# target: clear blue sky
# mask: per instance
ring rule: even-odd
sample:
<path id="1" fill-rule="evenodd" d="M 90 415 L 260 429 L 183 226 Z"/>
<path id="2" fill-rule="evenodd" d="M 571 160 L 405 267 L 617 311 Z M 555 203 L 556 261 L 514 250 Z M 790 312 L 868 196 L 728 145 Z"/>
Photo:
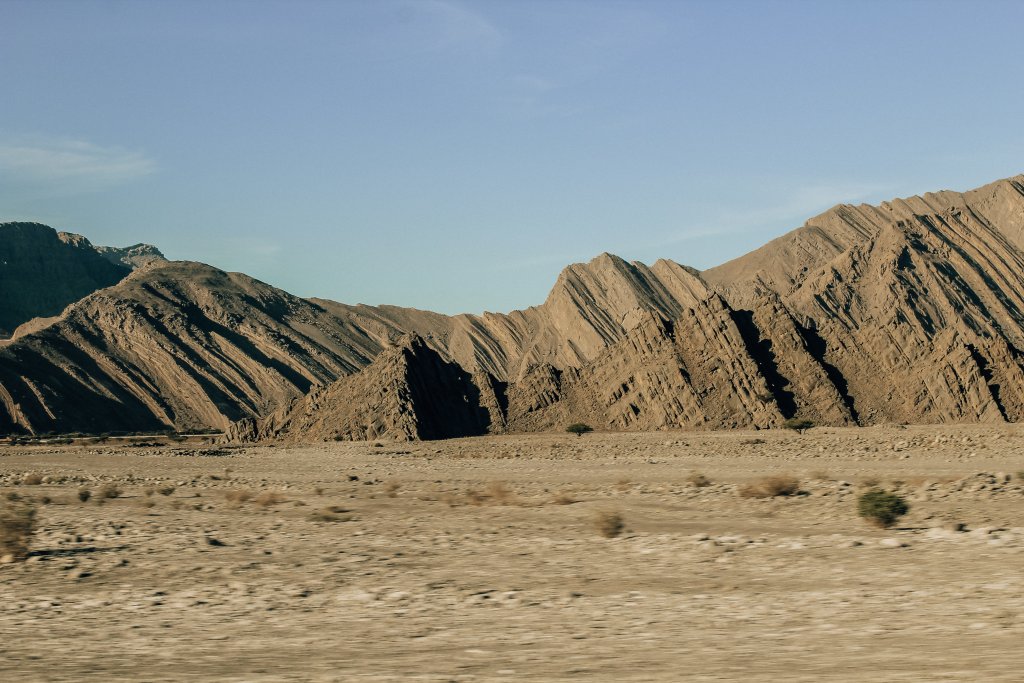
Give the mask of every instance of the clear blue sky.
<path id="1" fill-rule="evenodd" d="M 391 303 L 450 312 L 501 310 L 541 303 L 562 266 L 606 251 L 648 262 L 664 256 L 702 269 L 740 255 L 838 202 L 875 201 L 942 188 L 965 189 L 1024 171 L 1024 60 L 1021 55 L 1024 2 L 683 2 L 386 0 L 335 2 L 114 2 L 0 1 L 0 220 L 29 219 L 83 233 L 99 244 L 155 243 L 173 258 L 197 260 L 245 272 L 295 293 L 354 303 Z"/>

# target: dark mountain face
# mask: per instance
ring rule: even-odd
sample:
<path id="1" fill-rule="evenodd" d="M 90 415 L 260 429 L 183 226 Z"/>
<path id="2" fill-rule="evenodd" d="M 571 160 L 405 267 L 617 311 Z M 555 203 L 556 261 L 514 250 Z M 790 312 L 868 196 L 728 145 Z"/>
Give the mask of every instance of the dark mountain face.
<path id="1" fill-rule="evenodd" d="M 128 266 L 113 263 L 97 253 L 87 239 L 66 240 L 52 228 L 34 223 L 2 223 L 0 227 L 0 336 L 9 337 L 18 326 L 34 318 L 56 316 L 68 305 L 97 290 L 117 283 L 131 271 Z"/>

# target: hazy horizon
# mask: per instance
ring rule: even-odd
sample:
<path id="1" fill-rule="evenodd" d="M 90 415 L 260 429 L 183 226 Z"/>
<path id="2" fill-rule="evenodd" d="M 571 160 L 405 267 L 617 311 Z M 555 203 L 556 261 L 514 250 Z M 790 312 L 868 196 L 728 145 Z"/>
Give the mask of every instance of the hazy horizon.
<path id="1" fill-rule="evenodd" d="M 35 220 L 112 247 L 151 242 L 173 259 L 195 260 L 251 275 L 290 292 L 351 303 L 394 304 L 451 313 L 513 310 L 541 303 L 562 267 L 607 252 L 648 263 L 664 257 L 702 270 L 740 256 L 838 203 L 870 203 L 942 189 L 965 190 L 1024 171 L 1024 135 L 1015 121 L 1024 104 L 1016 45 L 1024 6 L 1008 2 L 801 3 L 797 2 L 462 2 L 435 0 L 332 3 L 320 2 L 7 2 L 0 3 L 0 85 L 10 94 L 0 126 L 0 220 Z"/>

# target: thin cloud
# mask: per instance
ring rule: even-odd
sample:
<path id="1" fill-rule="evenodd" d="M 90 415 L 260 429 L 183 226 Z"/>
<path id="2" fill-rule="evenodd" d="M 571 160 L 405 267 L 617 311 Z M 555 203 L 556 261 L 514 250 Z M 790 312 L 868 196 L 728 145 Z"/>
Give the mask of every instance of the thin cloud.
<path id="1" fill-rule="evenodd" d="M 797 190 L 780 202 L 737 211 L 725 211 L 705 222 L 702 226 L 678 231 L 659 241 L 644 245 L 646 248 L 667 246 L 701 237 L 741 233 L 759 229 L 766 231 L 766 242 L 769 233 L 781 224 L 787 229 L 795 229 L 811 218 L 838 204 L 851 204 L 867 201 L 891 190 L 888 186 L 864 184 L 840 184 L 809 185 Z"/>
<path id="2" fill-rule="evenodd" d="M 503 41 L 502 33 L 482 14 L 460 3 L 444 0 L 419 0 L 415 2 L 401 2 L 401 15 L 410 28 L 421 35 L 427 48 L 439 50 L 468 47 L 489 49 L 498 47 Z"/>
<path id="3" fill-rule="evenodd" d="M 69 194 L 98 190 L 132 181 L 153 174 L 158 169 L 155 162 L 142 153 L 118 147 L 105 147 L 83 140 L 34 138 L 26 140 L 0 141 L 0 178 L 5 184 L 31 188 L 42 194 Z"/>

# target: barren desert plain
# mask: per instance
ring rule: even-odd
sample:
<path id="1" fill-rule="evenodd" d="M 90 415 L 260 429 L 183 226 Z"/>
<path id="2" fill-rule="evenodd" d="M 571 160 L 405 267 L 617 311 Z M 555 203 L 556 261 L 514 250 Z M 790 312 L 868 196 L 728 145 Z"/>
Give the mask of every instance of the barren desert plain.
<path id="1" fill-rule="evenodd" d="M 242 446 L 154 441 L 132 446 L 98 443 L 0 447 L 0 485 L 2 492 L 36 500 L 40 522 L 27 561 L 0 565 L 0 655 L 4 681 L 562 681 L 1021 681 L 1024 672 L 1024 426 L 1001 424 L 744 431 L 506 435 L 432 442 L 372 442 Z M 912 508 L 892 529 L 874 528 L 856 515 L 856 495 L 872 486 L 899 492 Z M 745 485 L 778 474 L 799 479 L 796 495 L 761 498 L 740 495 Z M 625 525 L 621 535 L 606 538 L 599 522 L 618 513 Z M 121 493 L 101 498 L 110 483 Z"/>

